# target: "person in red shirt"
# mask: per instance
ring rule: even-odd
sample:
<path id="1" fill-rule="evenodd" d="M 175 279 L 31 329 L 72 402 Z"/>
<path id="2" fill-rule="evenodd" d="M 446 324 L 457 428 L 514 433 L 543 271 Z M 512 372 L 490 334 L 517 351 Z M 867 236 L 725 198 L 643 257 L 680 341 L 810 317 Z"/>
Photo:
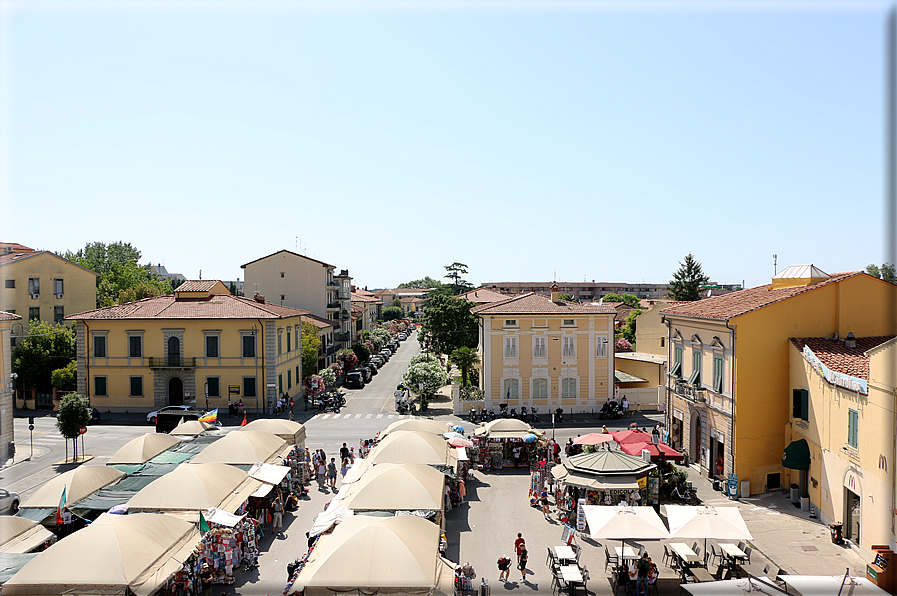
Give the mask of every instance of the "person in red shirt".
<path id="1" fill-rule="evenodd" d="M 525 541 L 522 537 L 522 533 L 518 533 L 514 545 L 518 560 L 518 564 L 520 563 L 520 559 L 521 555 L 525 549 Z"/>

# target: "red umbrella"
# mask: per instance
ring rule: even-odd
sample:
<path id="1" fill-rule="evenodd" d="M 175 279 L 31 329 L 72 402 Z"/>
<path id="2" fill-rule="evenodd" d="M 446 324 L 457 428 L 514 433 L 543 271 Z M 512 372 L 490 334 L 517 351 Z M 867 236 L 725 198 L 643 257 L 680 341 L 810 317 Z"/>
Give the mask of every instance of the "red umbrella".
<path id="1" fill-rule="evenodd" d="M 683 460 L 685 455 L 673 449 L 664 443 L 660 443 L 656 445 L 652 443 L 627 443 L 620 446 L 624 453 L 640 457 L 642 450 L 646 449 L 650 452 L 652 460 L 662 458 L 672 460 Z"/>
<path id="2" fill-rule="evenodd" d="M 597 445 L 602 443 L 616 441 L 611 433 L 590 433 L 578 437 L 573 440 L 574 444 L 585 445 Z"/>
<path id="3" fill-rule="evenodd" d="M 460 437 L 454 437 L 447 440 L 449 445 L 456 448 L 461 447 L 469 447 L 474 444 L 470 441 Z"/>
<path id="4" fill-rule="evenodd" d="M 615 440 L 622 445 L 628 443 L 653 443 L 652 434 L 638 429 L 628 429 L 626 430 L 618 431 L 611 433 Z"/>

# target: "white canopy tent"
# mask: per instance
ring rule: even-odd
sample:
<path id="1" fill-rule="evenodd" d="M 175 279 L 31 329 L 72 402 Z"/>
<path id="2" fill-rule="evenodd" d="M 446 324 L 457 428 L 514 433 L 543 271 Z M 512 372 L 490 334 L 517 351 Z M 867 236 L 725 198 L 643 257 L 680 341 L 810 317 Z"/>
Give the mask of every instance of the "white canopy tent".
<path id="1" fill-rule="evenodd" d="M 28 553 L 47 542 L 56 540 L 55 534 L 42 526 L 39 522 L 17 516 L 0 516 L 0 553 Z"/>
<path id="2" fill-rule="evenodd" d="M 770 581 L 763 578 L 750 577 L 741 579 L 696 583 L 681 583 L 680 589 L 695 596 L 742 596 L 746 594 L 752 594 L 774 596 L 781 596 L 784 592 Z"/>
<path id="3" fill-rule="evenodd" d="M 690 506 L 678 505 L 664 505 L 671 538 L 703 538 L 705 551 L 707 546 L 705 541 L 709 538 L 717 540 L 751 540 L 753 537 L 749 531 L 737 507 Z"/>
<path id="4" fill-rule="evenodd" d="M 616 539 L 624 540 L 629 539 L 658 540 L 671 538 L 661 519 L 652 507 L 608 506 L 585 505 L 584 511 L 589 528 L 590 535 L 597 538 Z"/>
<path id="5" fill-rule="evenodd" d="M 136 493 L 128 502 L 129 512 L 141 511 L 191 512 L 189 519 L 198 519 L 198 513 L 213 507 L 230 512 L 235 511 L 256 490 L 264 483 L 249 477 L 246 472 L 230 465 L 217 463 L 193 464 L 180 464 L 172 471 L 158 478 Z"/>
<path id="6" fill-rule="evenodd" d="M 783 575 L 778 578 L 784 581 L 789 592 L 803 596 L 854 596 L 885 596 L 890 594 L 865 578 L 850 576 L 846 574 L 841 576 L 815 576 Z"/>
<path id="7" fill-rule="evenodd" d="M 306 429 L 302 424 L 294 421 L 278 419 L 269 419 L 263 418 L 251 421 L 244 427 L 238 427 L 237 432 L 244 432 L 249 431 L 264 432 L 275 435 L 283 439 L 289 444 L 304 447 L 306 438 Z"/>
<path id="8" fill-rule="evenodd" d="M 130 464 L 142 464 L 174 446 L 179 444 L 181 440 L 164 433 L 146 433 L 127 442 L 108 460 L 107 465 Z"/>
<path id="9" fill-rule="evenodd" d="M 204 449 L 191 460 L 192 464 L 211 463 L 242 465 L 251 465 L 261 462 L 269 463 L 281 460 L 293 448 L 283 439 L 270 433 L 257 431 L 246 431 L 240 432 L 232 431 L 227 433 L 224 437 L 208 446 Z"/>
<path id="10" fill-rule="evenodd" d="M 21 504 L 21 508 L 56 508 L 59 504 L 63 489 L 66 491 L 66 505 L 71 506 L 103 488 L 116 482 L 126 475 L 119 470 L 111 467 L 93 465 L 79 467 L 54 477 L 43 484 L 29 497 Z"/>

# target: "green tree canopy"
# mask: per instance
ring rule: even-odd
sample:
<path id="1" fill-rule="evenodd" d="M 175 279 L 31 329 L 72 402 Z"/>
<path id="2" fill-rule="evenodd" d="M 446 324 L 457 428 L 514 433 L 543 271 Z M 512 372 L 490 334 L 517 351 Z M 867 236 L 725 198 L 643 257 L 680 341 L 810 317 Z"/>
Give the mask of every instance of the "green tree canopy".
<path id="1" fill-rule="evenodd" d="M 159 278 L 151 272 L 148 266 L 142 266 L 138 264 L 141 255 L 140 251 L 128 243 L 116 242 L 107 245 L 101 242 L 92 242 L 76 252 L 67 251 L 60 256 L 100 274 L 97 280 L 97 307 L 102 308 L 144 297 L 161 295 L 170 293 L 172 289 L 170 283 Z"/>
<path id="2" fill-rule="evenodd" d="M 413 392 L 419 395 L 421 400 L 421 409 L 427 409 L 428 401 L 446 382 L 446 374 L 439 362 L 436 358 L 429 360 L 418 361 L 410 365 L 403 376 L 403 380 L 406 386 Z"/>
<path id="3" fill-rule="evenodd" d="M 624 323 L 620 331 L 619 336 L 626 339 L 630 342 L 635 342 L 636 337 L 637 319 L 644 311 L 639 309 L 633 311 L 628 314 Z"/>
<path id="4" fill-rule="evenodd" d="M 318 335 L 318 328 L 309 322 L 303 321 L 301 328 L 302 356 L 301 364 L 303 376 L 312 374 L 317 368 L 321 341 Z"/>
<path id="5" fill-rule="evenodd" d="M 87 409 L 88 405 L 87 399 L 83 396 L 77 393 L 69 393 L 64 395 L 61 399 L 57 415 L 56 425 L 61 434 L 68 440 L 73 440 L 74 444 L 74 460 L 77 460 L 77 440 L 80 428 L 87 426 L 90 420 L 90 414 Z"/>
<path id="6" fill-rule="evenodd" d="M 561 300 L 570 302 L 575 301 L 574 297 L 571 294 L 567 293 L 563 293 L 559 295 L 559 299 Z"/>
<path id="7" fill-rule="evenodd" d="M 888 263 L 884 263 L 880 266 L 873 264 L 868 265 L 865 270 L 868 274 L 892 283 L 897 283 L 897 273 L 895 273 L 895 268 L 893 264 Z"/>
<path id="8" fill-rule="evenodd" d="M 621 302 L 631 307 L 636 308 L 640 307 L 640 301 L 637 296 L 630 294 L 620 294 L 612 293 L 603 296 L 603 300 L 606 302 Z"/>
<path id="9" fill-rule="evenodd" d="M 404 311 L 401 307 L 395 306 L 391 306 L 386 308 L 382 309 L 381 314 L 382 320 L 387 321 L 404 318 Z"/>
<path id="10" fill-rule="evenodd" d="M 410 281 L 410 282 L 403 283 L 398 285 L 398 289 L 427 289 L 439 287 L 442 283 L 428 276 L 423 277 L 425 278 Z"/>
<path id="11" fill-rule="evenodd" d="M 476 305 L 466 299 L 439 295 L 428 300 L 428 304 L 423 316 L 422 331 L 429 336 L 428 342 L 431 348 L 435 351 L 442 354 L 451 354 L 455 349 L 463 347 L 476 348 L 478 341 L 478 326 L 477 319 L 470 311 Z"/>
<path id="12" fill-rule="evenodd" d="M 65 367 L 53 370 L 51 373 L 51 378 L 52 386 L 62 391 L 67 391 L 69 392 L 77 390 L 77 362 L 72 359 Z"/>
<path id="13" fill-rule="evenodd" d="M 472 284 L 461 278 L 468 273 L 468 265 L 461 263 L 455 262 L 450 265 L 445 267 L 447 273 L 444 277 L 451 280 L 452 291 L 454 295 L 456 295 L 473 288 Z"/>
<path id="14" fill-rule="evenodd" d="M 369 360 L 371 355 L 369 350 L 366 346 L 362 344 L 356 343 L 351 348 L 361 363 L 365 363 Z"/>
<path id="15" fill-rule="evenodd" d="M 451 352 L 449 356 L 449 361 L 460 369 L 462 374 L 462 386 L 469 386 L 469 370 L 479 362 L 479 358 L 476 349 L 468 347 L 460 347 Z"/>
<path id="16" fill-rule="evenodd" d="M 319 371 L 318 374 L 321 378 L 326 388 L 327 387 L 333 387 L 336 383 L 336 374 L 334 370 L 330 368 L 326 368 Z"/>
<path id="17" fill-rule="evenodd" d="M 13 363 L 21 387 L 26 390 L 36 386 L 45 390 L 50 388 L 52 371 L 66 366 L 75 359 L 75 337 L 73 327 L 46 321 L 32 321 L 28 336 L 21 340 L 13 351 Z"/>
<path id="18" fill-rule="evenodd" d="M 677 301 L 696 301 L 700 299 L 700 287 L 709 283 L 709 277 L 703 273 L 701 263 L 695 259 L 690 252 L 680 264 L 679 269 L 674 273 L 673 277 L 668 286 L 668 297 Z"/>

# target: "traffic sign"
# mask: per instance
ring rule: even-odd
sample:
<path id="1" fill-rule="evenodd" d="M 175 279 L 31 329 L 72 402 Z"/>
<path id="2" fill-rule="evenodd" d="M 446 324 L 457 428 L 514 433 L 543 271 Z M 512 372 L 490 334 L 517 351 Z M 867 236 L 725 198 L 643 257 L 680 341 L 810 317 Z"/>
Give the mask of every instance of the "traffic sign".
<path id="1" fill-rule="evenodd" d="M 34 430 L 34 426 L 33 424 L 29 424 L 29 430 L 32 431 Z"/>
<path id="2" fill-rule="evenodd" d="M 84 434 L 87 432 L 87 427 L 82 426 L 79 430 L 79 434 L 83 435 Z"/>

